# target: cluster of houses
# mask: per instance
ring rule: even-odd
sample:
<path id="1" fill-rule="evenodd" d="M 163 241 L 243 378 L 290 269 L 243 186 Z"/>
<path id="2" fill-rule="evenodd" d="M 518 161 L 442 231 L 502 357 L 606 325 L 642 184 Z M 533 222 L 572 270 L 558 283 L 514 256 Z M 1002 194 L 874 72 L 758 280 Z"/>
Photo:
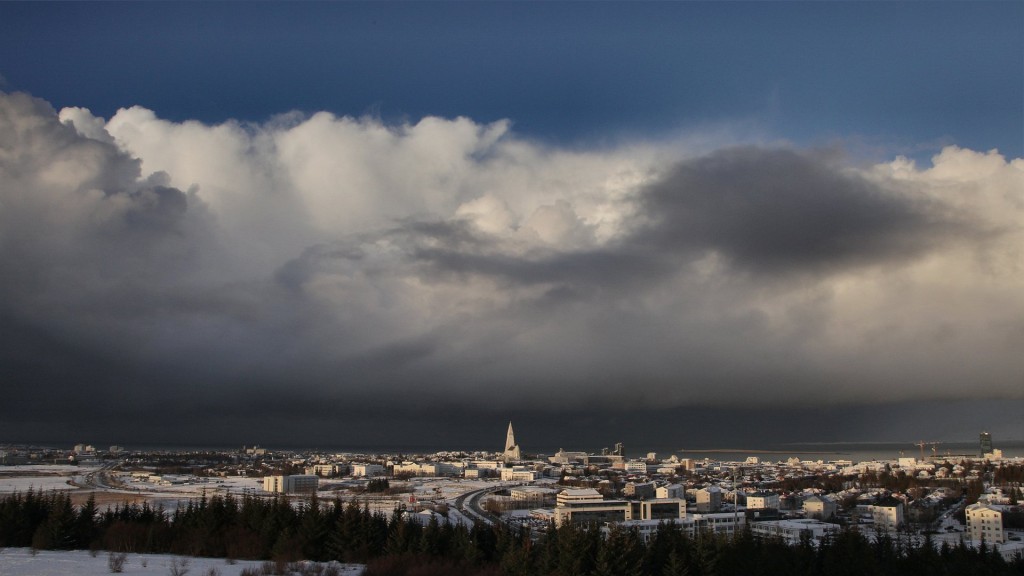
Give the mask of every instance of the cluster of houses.
<path id="1" fill-rule="evenodd" d="M 349 463 L 347 467 L 307 468 L 307 473 L 348 475 L 355 477 L 446 477 L 499 479 L 511 485 L 503 498 L 508 508 L 522 510 L 517 518 L 537 524 L 593 523 L 634 528 L 644 537 L 650 537 L 661 522 L 672 521 L 690 535 L 706 531 L 729 535 L 748 526 L 754 534 L 796 542 L 804 538 L 819 539 L 840 529 L 842 525 L 859 525 L 868 533 L 905 531 L 913 523 L 948 529 L 942 536 L 970 542 L 999 544 L 1010 554 L 1022 546 L 1013 531 L 1005 528 L 1004 516 L 1012 507 L 996 488 L 965 510 L 966 526 L 939 523 L 937 517 L 950 506 L 961 502 L 961 490 L 939 485 L 944 479 L 979 480 L 978 467 L 970 462 L 924 462 L 908 457 L 886 462 L 805 461 L 794 458 L 781 462 L 760 462 L 755 456 L 742 462 L 722 462 L 672 457 L 658 461 L 652 453 L 643 459 L 627 459 L 618 447 L 615 453 L 591 454 L 561 450 L 544 460 L 526 461 L 501 458 L 432 458 L 374 463 Z M 787 492 L 761 488 L 767 482 L 810 477 L 848 477 L 895 472 L 921 480 L 940 481 L 915 499 L 904 493 L 880 489 L 859 489 L 853 481 L 843 490 L 831 493 L 813 488 Z M 929 511 L 928 521 L 921 520 L 922 509 Z"/>
<path id="2" fill-rule="evenodd" d="M 206 469 L 211 475 L 235 473 L 260 477 L 264 492 L 301 495 L 378 478 L 451 478 L 500 481 L 503 492 L 488 497 L 506 511 L 518 511 L 508 517 L 540 526 L 588 523 L 633 528 L 646 538 L 668 520 L 692 535 L 706 531 L 729 535 L 748 527 L 756 535 L 776 537 L 793 543 L 805 538 L 820 539 L 846 525 L 863 525 L 867 531 L 899 532 L 915 525 L 951 538 L 999 545 L 1007 553 L 1024 552 L 1021 534 L 1007 526 L 1007 517 L 1019 517 L 1015 487 L 1007 495 L 986 481 L 984 464 L 1002 459 L 1002 453 L 989 447 L 988 461 L 968 458 L 919 460 L 904 457 L 888 461 L 810 461 L 793 458 L 777 462 L 762 462 L 755 456 L 739 462 L 670 457 L 627 458 L 621 444 L 597 454 L 560 450 L 549 458 L 525 459 L 509 425 L 504 452 L 445 452 L 413 457 L 377 455 L 278 455 L 254 446 L 231 456 L 231 465 Z M 929 488 L 913 493 L 892 491 L 856 480 L 899 473 Z M 965 526 L 952 520 L 952 509 L 963 506 L 963 487 L 971 482 L 988 486 L 980 500 L 964 509 Z M 136 472 L 150 483 L 182 483 L 186 476 Z M 831 491 L 806 486 L 822 485 L 806 479 L 837 479 L 830 485 L 843 487 Z M 216 463 L 215 457 L 190 455 L 187 464 Z M 1009 466 L 1024 466 L 1024 458 L 1001 460 Z M 76 454 L 90 454 L 92 446 L 76 446 Z"/>

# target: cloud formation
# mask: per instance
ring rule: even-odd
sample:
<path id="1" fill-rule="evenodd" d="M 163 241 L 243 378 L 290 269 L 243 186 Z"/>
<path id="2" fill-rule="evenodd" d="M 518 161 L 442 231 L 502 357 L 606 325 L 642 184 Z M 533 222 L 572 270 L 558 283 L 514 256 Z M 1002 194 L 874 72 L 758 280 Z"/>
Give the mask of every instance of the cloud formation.
<path id="1" fill-rule="evenodd" d="M 741 404 L 751 407 L 975 397 L 1021 399 L 1024 370 L 1024 160 L 949 146 L 925 168 L 901 158 L 873 166 L 857 166 L 837 152 L 743 145 L 707 150 L 652 143 L 599 150 L 556 149 L 519 138 L 507 123 L 426 117 L 414 123 L 386 125 L 372 118 L 287 114 L 261 124 L 170 122 L 141 107 L 124 108 L 107 121 L 77 107 L 59 111 L 25 94 L 0 95 L 0 330 L 13 344 L 0 353 L 5 386 L 4 421 L 59 420 L 70 417 L 53 399 L 101 404 L 94 415 L 317 412 L 357 403 L 405 408 L 496 402 L 517 409 L 572 406 L 657 408 Z"/>

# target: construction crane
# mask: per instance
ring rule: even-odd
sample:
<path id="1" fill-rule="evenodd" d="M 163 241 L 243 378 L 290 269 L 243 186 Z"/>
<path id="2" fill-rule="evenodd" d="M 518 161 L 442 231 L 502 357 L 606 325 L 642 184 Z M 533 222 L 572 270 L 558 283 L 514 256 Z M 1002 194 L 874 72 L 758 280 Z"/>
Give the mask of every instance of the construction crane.
<path id="1" fill-rule="evenodd" d="M 928 444 L 922 440 L 915 444 L 914 445 L 919 447 L 920 448 L 921 456 L 921 461 L 923 462 L 925 458 L 924 455 L 924 447 Z"/>
<path id="2" fill-rule="evenodd" d="M 925 446 L 932 446 L 932 455 L 934 458 L 937 454 L 937 446 L 940 445 L 940 442 L 926 442 L 922 440 L 913 445 L 920 447 L 921 461 L 924 462 L 925 460 L 925 454 L 924 450 Z"/>

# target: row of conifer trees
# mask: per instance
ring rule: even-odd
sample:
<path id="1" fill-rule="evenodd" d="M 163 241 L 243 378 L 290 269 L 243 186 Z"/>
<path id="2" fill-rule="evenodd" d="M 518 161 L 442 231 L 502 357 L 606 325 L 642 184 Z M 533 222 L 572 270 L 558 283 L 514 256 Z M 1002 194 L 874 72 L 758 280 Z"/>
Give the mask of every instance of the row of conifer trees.
<path id="1" fill-rule="evenodd" d="M 690 537 L 674 524 L 662 524 L 647 543 L 634 531 L 570 525 L 533 535 L 523 530 L 477 524 L 471 527 L 433 520 L 425 525 L 397 510 L 389 516 L 375 514 L 357 504 L 313 499 L 295 503 L 283 497 L 271 498 L 218 496 L 199 498 L 171 512 L 144 504 L 126 504 L 100 511 L 93 499 L 76 508 L 66 493 L 29 491 L 0 498 L 0 547 L 31 547 L 37 549 L 85 549 L 246 559 L 335 561 L 367 563 L 366 576 L 451 574 L 529 576 L 628 576 L 889 575 L 985 575 L 1024 574 L 1024 560 L 1005 561 L 994 547 L 940 546 L 895 537 L 845 530 L 814 546 L 809 540 L 790 546 L 778 540 L 755 538 L 748 530 L 732 538 L 706 534 Z"/>

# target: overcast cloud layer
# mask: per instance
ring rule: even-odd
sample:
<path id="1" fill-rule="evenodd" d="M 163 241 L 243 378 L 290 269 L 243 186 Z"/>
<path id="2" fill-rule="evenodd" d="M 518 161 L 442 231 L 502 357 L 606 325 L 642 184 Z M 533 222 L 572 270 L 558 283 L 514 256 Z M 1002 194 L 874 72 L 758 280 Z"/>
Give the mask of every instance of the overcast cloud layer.
<path id="1" fill-rule="evenodd" d="M 261 124 L 170 122 L 141 107 L 123 109 L 107 121 L 77 107 L 60 110 L 24 94 L 0 94 L 0 332 L 5 335 L 0 361 L 5 386 L 0 416 L 9 428 L 115 417 L 161 423 L 198 410 L 228 421 L 239 414 L 323 414 L 355 405 L 410 411 L 456 405 L 499 405 L 510 410 L 577 408 L 799 407 L 968 398 L 1024 400 L 1024 160 L 950 146 L 923 167 L 901 158 L 873 166 L 857 166 L 838 151 L 743 145 L 638 144 L 599 150 L 557 149 L 518 137 L 508 123 L 429 117 L 396 126 L 365 118 L 289 114 Z"/>

